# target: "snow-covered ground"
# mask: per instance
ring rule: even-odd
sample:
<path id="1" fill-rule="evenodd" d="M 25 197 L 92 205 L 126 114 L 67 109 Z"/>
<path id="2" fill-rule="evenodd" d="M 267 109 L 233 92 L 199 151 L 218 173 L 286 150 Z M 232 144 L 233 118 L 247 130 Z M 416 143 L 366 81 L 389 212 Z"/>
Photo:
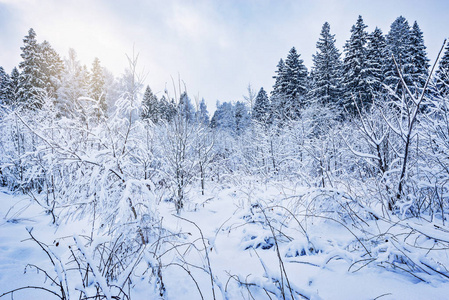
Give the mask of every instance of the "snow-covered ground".
<path id="1" fill-rule="evenodd" d="M 342 215 L 317 213 L 316 205 L 329 205 L 310 196 L 314 190 L 299 188 L 286 189 L 284 184 L 252 184 L 216 187 L 203 196 L 196 190 L 189 191 L 189 201 L 180 216 L 176 216 L 173 203 L 162 201 L 157 207 L 163 230 L 175 234 L 158 248 L 166 299 L 261 299 L 291 298 L 299 299 L 303 296 L 312 299 L 449 299 L 449 283 L 443 263 L 449 263 L 449 249 L 435 250 L 442 243 L 422 236 L 440 233 L 436 238 L 443 242 L 449 240 L 449 231 L 441 224 L 416 220 L 407 220 L 393 226 L 393 221 L 362 218 L 346 222 Z M 88 286 L 82 286 L 79 273 L 70 255 L 76 246 L 90 264 L 98 263 L 94 255 L 88 255 L 97 240 L 106 238 L 96 237 L 91 244 L 86 237 L 96 236 L 92 231 L 92 220 L 62 220 L 58 226 L 52 224 L 52 218 L 28 196 L 19 195 L 0 189 L 0 294 L 22 287 L 35 287 L 14 292 L 13 299 L 57 299 L 61 292 L 44 274 L 67 283 L 70 299 L 79 299 L 80 290 L 102 288 L 105 295 L 114 298 L 100 274 L 86 281 Z M 146 266 L 156 258 L 143 248 L 138 264 L 131 271 L 131 290 L 126 292 L 133 299 L 154 299 L 160 297 L 153 276 Z M 411 264 L 397 263 L 408 256 L 412 262 L 429 262 L 440 267 L 440 274 L 419 269 L 419 263 L 413 269 L 407 269 Z M 36 241 L 31 240 L 30 232 L 54 258 L 62 260 L 55 267 Z M 396 254 L 409 250 L 402 258 Z M 8 293 L 3 299 L 12 299 Z M 334 195 L 332 199 L 342 200 Z M 433 247 L 434 251 L 424 250 Z"/>

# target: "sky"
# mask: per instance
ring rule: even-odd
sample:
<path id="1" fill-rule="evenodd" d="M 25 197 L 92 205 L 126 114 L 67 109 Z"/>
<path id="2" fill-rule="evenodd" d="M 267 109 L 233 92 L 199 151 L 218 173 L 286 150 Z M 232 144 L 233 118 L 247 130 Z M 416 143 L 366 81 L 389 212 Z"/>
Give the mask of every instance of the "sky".
<path id="1" fill-rule="evenodd" d="M 416 20 L 423 31 L 429 59 L 434 61 L 443 42 L 449 35 L 449 0 L 337 0 L 300 0 L 296 1 L 282 0 L 166 0 L 162 1 L 150 0 L 0 0 L 0 65 L 8 72 L 21 61 L 20 52 L 24 37 L 30 28 L 36 30 L 38 42 L 47 40 L 62 57 L 67 57 L 69 48 L 75 49 L 81 63 L 90 67 L 95 57 L 99 58 L 102 65 L 119 77 L 128 65 L 127 55 L 139 54 L 137 69 L 145 85 L 149 85 L 159 97 L 167 90 L 173 95 L 179 81 L 193 100 L 205 99 L 210 111 L 214 111 L 216 101 L 241 101 L 247 93 L 248 84 L 256 92 L 262 87 L 269 92 L 274 82 L 273 76 L 279 59 L 286 57 L 291 47 L 295 47 L 309 70 L 312 66 L 312 56 L 316 51 L 316 45 L 324 22 L 329 22 L 337 41 L 337 47 L 342 51 L 344 43 L 350 36 L 350 30 L 357 20 L 358 14 L 362 16 L 369 32 L 379 27 L 386 35 L 392 22 L 401 14 L 412 24 Z"/>

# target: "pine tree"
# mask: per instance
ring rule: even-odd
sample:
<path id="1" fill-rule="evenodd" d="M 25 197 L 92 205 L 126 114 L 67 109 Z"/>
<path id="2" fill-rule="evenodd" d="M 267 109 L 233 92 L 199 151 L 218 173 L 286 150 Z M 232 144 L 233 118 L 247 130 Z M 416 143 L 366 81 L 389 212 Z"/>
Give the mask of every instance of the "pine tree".
<path id="1" fill-rule="evenodd" d="M 16 105 L 18 100 L 19 88 L 20 74 L 17 68 L 15 66 L 11 72 L 9 85 L 6 94 L 10 105 Z"/>
<path id="2" fill-rule="evenodd" d="M 313 88 L 311 90 L 311 98 L 322 104 L 337 103 L 340 99 L 342 95 L 342 90 L 341 83 L 342 77 L 340 55 L 339 51 L 335 45 L 335 35 L 330 34 L 330 26 L 328 22 L 325 22 L 322 28 L 321 36 L 316 46 L 318 50 L 317 53 L 313 55 L 313 68 L 311 74 L 311 80 Z"/>
<path id="3" fill-rule="evenodd" d="M 355 101 L 359 108 L 365 107 L 369 106 L 371 94 L 369 90 L 367 66 L 367 53 L 366 46 L 368 33 L 364 30 L 368 27 L 363 23 L 363 18 L 359 16 L 355 25 L 352 26 L 350 39 L 345 43 L 344 50 L 345 56 L 343 64 L 343 83 L 345 91 L 345 98 L 343 104 L 344 108 L 350 112 L 355 113 L 356 109 L 354 102 Z"/>
<path id="4" fill-rule="evenodd" d="M 444 53 L 439 62 L 438 68 L 435 74 L 435 78 L 437 91 L 441 96 L 448 96 L 449 94 L 449 43 L 447 43 L 445 48 Z"/>
<path id="5" fill-rule="evenodd" d="M 161 115 L 159 111 L 159 105 L 157 97 L 153 93 L 150 87 L 148 86 L 147 86 L 143 96 L 142 105 L 141 118 L 143 119 L 147 119 L 151 120 L 155 124 L 159 122 Z"/>
<path id="6" fill-rule="evenodd" d="M 196 114 L 198 122 L 206 126 L 210 125 L 209 124 L 209 112 L 208 112 L 206 103 L 203 97 L 199 105 L 199 109 Z"/>
<path id="7" fill-rule="evenodd" d="M 170 103 L 167 100 L 164 94 L 162 96 L 159 101 L 157 109 L 162 120 L 166 121 L 170 121 L 171 120 L 171 116 L 169 107 Z"/>
<path id="8" fill-rule="evenodd" d="M 235 126 L 234 130 L 237 135 L 240 135 L 249 127 L 250 123 L 250 116 L 248 112 L 248 110 L 246 106 L 243 102 L 237 101 L 234 107 L 234 112 Z"/>
<path id="9" fill-rule="evenodd" d="M 295 51 L 297 50 L 293 47 L 290 51 L 285 62 L 285 66 L 283 72 L 283 76 L 286 82 L 286 87 L 285 94 L 289 100 L 291 102 L 289 106 L 290 110 L 290 116 L 294 119 L 299 113 L 299 109 L 304 106 L 303 99 L 307 92 L 307 79 L 308 73 L 307 68 L 303 65 L 303 60 L 299 58 L 301 56 Z"/>
<path id="10" fill-rule="evenodd" d="M 24 45 L 21 49 L 22 51 L 21 56 L 23 60 L 18 66 L 21 70 L 19 82 L 18 101 L 26 107 L 34 109 L 42 107 L 45 93 L 45 76 L 41 70 L 42 55 L 39 48 L 39 44 L 37 43 L 35 31 L 31 28 L 29 31 L 27 36 L 23 39 Z"/>
<path id="11" fill-rule="evenodd" d="M 187 93 L 188 92 L 183 92 L 180 97 L 180 100 L 178 104 L 178 108 L 179 112 L 184 119 L 189 122 L 193 122 L 194 120 L 195 110 L 189 97 Z"/>
<path id="12" fill-rule="evenodd" d="M 217 108 L 211 120 L 210 126 L 213 128 L 225 130 L 229 132 L 233 132 L 236 129 L 235 120 L 234 106 L 229 102 L 225 102 L 221 104 L 217 101 Z"/>
<path id="13" fill-rule="evenodd" d="M 283 123 L 287 121 L 296 119 L 300 115 L 300 110 L 305 104 L 305 98 L 307 91 L 307 85 L 308 72 L 294 46 L 289 52 L 285 62 L 281 59 L 278 65 L 277 75 L 273 77 L 276 79 L 272 95 L 273 110 L 274 118 Z"/>
<path id="14" fill-rule="evenodd" d="M 385 82 L 389 87 L 399 95 L 401 95 L 403 88 L 394 60 L 395 60 L 402 74 L 404 80 L 409 87 L 413 87 L 413 81 L 411 74 L 413 67 L 410 57 L 411 49 L 411 34 L 410 27 L 407 20 L 404 17 L 400 16 L 391 25 L 390 30 L 386 37 L 387 47 L 387 52 L 386 61 L 384 66 Z"/>
<path id="15" fill-rule="evenodd" d="M 277 66 L 277 70 L 274 72 L 277 74 L 272 77 L 275 79 L 275 83 L 273 86 L 272 96 L 282 95 L 285 94 L 285 82 L 283 76 L 282 78 L 283 71 L 285 67 L 285 63 L 284 63 L 283 59 L 280 59 Z"/>
<path id="16" fill-rule="evenodd" d="M 61 78 L 61 85 L 58 91 L 58 97 L 57 106 L 58 112 L 67 115 L 74 112 L 80 97 L 88 95 L 88 72 L 85 66 L 83 67 L 77 59 L 77 55 L 74 49 L 69 49 L 68 57 L 64 61 L 64 69 Z"/>
<path id="17" fill-rule="evenodd" d="M 173 119 L 177 112 L 177 110 L 174 101 L 170 101 L 163 95 L 160 100 L 159 102 L 158 109 L 159 114 L 161 118 L 162 119 L 168 122 L 169 122 Z"/>
<path id="18" fill-rule="evenodd" d="M 253 109 L 252 115 L 252 119 L 260 123 L 265 124 L 268 122 L 270 115 L 270 102 L 268 96 L 266 92 L 262 87 L 259 91 L 256 97 L 255 102 Z"/>
<path id="19" fill-rule="evenodd" d="M 372 95 L 376 95 L 383 90 L 382 85 L 384 81 L 385 77 L 384 78 L 383 70 L 386 58 L 386 41 L 384 36 L 381 30 L 377 26 L 374 31 L 368 36 L 367 53 L 367 64 L 366 68 L 367 70 L 368 82 Z"/>
<path id="20" fill-rule="evenodd" d="M 410 41 L 410 54 L 409 54 L 412 66 L 412 70 L 410 71 L 413 84 L 412 89 L 415 85 L 418 89 L 418 92 L 420 92 L 424 86 L 426 81 L 429 74 L 429 59 L 427 58 L 426 47 L 424 43 L 423 33 L 420 28 L 415 20 L 411 30 Z"/>
<path id="21" fill-rule="evenodd" d="M 60 86 L 61 88 L 61 77 L 64 69 L 64 65 L 58 53 L 53 49 L 48 41 L 45 41 L 39 45 L 39 50 L 41 54 L 41 61 L 40 68 L 43 75 L 43 79 L 45 86 L 46 93 L 50 96 L 56 98 L 56 93 Z"/>
<path id="22" fill-rule="evenodd" d="M 99 102 L 99 107 L 103 113 L 107 113 L 106 101 L 105 81 L 104 76 L 103 69 L 100 64 L 100 60 L 96 57 L 93 62 L 90 74 L 89 83 L 89 96 L 95 100 Z"/>
<path id="23" fill-rule="evenodd" d="M 10 101 L 9 100 L 8 90 L 10 85 L 10 79 L 9 75 L 5 72 L 3 67 L 1 65 L 0 68 L 0 107 L 4 105 L 8 105 Z"/>

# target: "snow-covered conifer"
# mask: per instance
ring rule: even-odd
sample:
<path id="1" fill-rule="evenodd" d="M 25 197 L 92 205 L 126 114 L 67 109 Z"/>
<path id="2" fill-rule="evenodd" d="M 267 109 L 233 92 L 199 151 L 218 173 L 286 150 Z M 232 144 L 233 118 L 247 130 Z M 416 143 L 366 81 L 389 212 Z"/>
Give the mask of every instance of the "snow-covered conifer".
<path id="1" fill-rule="evenodd" d="M 386 37 L 387 48 L 386 62 L 384 66 L 385 82 L 391 89 L 399 94 L 402 94 L 402 86 L 396 65 L 395 66 L 394 60 L 395 60 L 402 74 L 404 80 L 409 87 L 413 87 L 413 81 L 411 74 L 413 67 L 410 57 L 411 49 L 411 33 L 408 21 L 403 16 L 399 16 L 391 25 L 390 30 Z"/>
<path id="2" fill-rule="evenodd" d="M 58 53 L 53 49 L 48 41 L 43 41 L 39 46 L 39 50 L 41 54 L 41 62 L 40 67 L 44 78 L 43 78 L 47 95 L 52 98 L 56 98 L 56 93 L 61 85 L 61 79 L 62 73 L 64 69 L 64 65 Z"/>
<path id="3" fill-rule="evenodd" d="M 234 130 L 237 135 L 240 135 L 249 127 L 251 119 L 250 120 L 250 115 L 246 106 L 243 102 L 237 101 L 234 108 L 235 129 Z"/>
<path id="4" fill-rule="evenodd" d="M 233 105 L 229 102 L 223 102 L 221 105 L 218 101 L 217 103 L 217 107 L 215 112 L 211 120 L 210 126 L 213 128 L 218 128 L 226 130 L 230 132 L 234 131 L 235 125 L 235 120 L 234 109 Z"/>
<path id="5" fill-rule="evenodd" d="M 383 67 L 385 63 L 386 47 L 386 40 L 380 28 L 376 27 L 374 31 L 368 35 L 367 54 L 367 73 L 369 86 L 372 93 L 374 95 L 382 90 L 382 84 L 384 80 Z"/>
<path id="6" fill-rule="evenodd" d="M 444 53 L 439 62 L 438 69 L 436 72 L 435 76 L 436 80 L 436 85 L 439 93 L 444 96 L 449 94 L 449 43 L 447 43 L 445 48 Z"/>
<path id="7" fill-rule="evenodd" d="M 89 96 L 98 102 L 100 107 L 103 112 L 107 112 L 106 101 L 105 81 L 103 68 L 100 64 L 100 60 L 96 57 L 93 62 L 90 74 L 89 83 Z"/>
<path id="8" fill-rule="evenodd" d="M 424 43 L 423 33 L 420 28 L 417 22 L 415 21 L 411 29 L 410 42 L 410 54 L 409 54 L 412 66 L 411 75 L 411 79 L 413 83 L 412 88 L 417 87 L 419 92 L 424 86 L 429 73 L 429 59 L 427 58 L 426 47 Z"/>
<path id="9" fill-rule="evenodd" d="M 340 53 L 335 44 L 335 35 L 330 34 L 330 26 L 328 22 L 325 22 L 322 27 L 321 36 L 317 43 L 317 53 L 313 55 L 313 68 L 311 74 L 313 85 L 310 95 L 312 99 L 322 104 L 338 103 L 342 95 L 342 88 L 341 84 L 342 76 Z"/>
<path id="10" fill-rule="evenodd" d="M 21 49 L 22 51 L 21 56 L 23 60 L 18 66 L 21 70 L 19 82 L 18 99 L 19 102 L 26 107 L 34 109 L 42 108 L 45 91 L 44 73 L 43 75 L 41 68 L 42 56 L 39 45 L 36 39 L 36 33 L 32 28 L 28 31 L 28 35 L 23 39 L 24 45 Z"/>
<path id="11" fill-rule="evenodd" d="M 147 84 L 147 86 L 144 93 L 142 103 L 141 118 L 144 119 L 148 119 L 152 121 L 152 122 L 156 124 L 159 120 L 160 118 L 159 105 L 157 97 L 153 93 L 150 87 Z"/>
<path id="12" fill-rule="evenodd" d="M 273 87 L 272 98 L 273 117 L 278 120 L 279 123 L 283 123 L 289 120 L 297 119 L 300 113 L 300 109 L 306 104 L 304 102 L 308 84 L 307 83 L 308 72 L 294 46 L 289 52 L 285 62 L 281 59 L 278 64 L 278 69 L 274 77 L 276 81 Z"/>
<path id="13" fill-rule="evenodd" d="M 197 121 L 202 124 L 206 126 L 210 125 L 209 124 L 209 112 L 208 112 L 206 103 L 204 97 L 199 104 L 199 109 L 196 113 L 197 117 Z"/>
<path id="14" fill-rule="evenodd" d="M 285 82 L 283 77 L 282 76 L 285 65 L 285 64 L 282 58 L 281 58 L 278 63 L 277 66 L 277 70 L 274 72 L 277 74 L 272 77 L 275 79 L 275 83 L 273 86 L 272 96 L 283 94 L 285 93 Z"/>
<path id="15" fill-rule="evenodd" d="M 256 97 L 255 102 L 253 109 L 252 115 L 252 119 L 256 121 L 261 123 L 265 123 L 268 121 L 270 114 L 270 102 L 268 96 L 266 92 L 262 87 L 259 91 Z"/>
<path id="16" fill-rule="evenodd" d="M 178 104 L 178 108 L 179 112 L 183 118 L 189 122 L 191 122 L 194 120 L 195 110 L 189 96 L 188 96 L 187 92 L 183 92 L 180 97 L 180 100 Z"/>
<path id="17" fill-rule="evenodd" d="M 58 91 L 58 95 L 57 108 L 58 112 L 65 115 L 70 115 L 76 111 L 78 99 L 83 96 L 88 96 L 87 90 L 88 88 L 87 84 L 88 80 L 88 73 L 86 68 L 81 66 L 80 62 L 77 59 L 77 55 L 74 49 L 69 49 L 68 57 L 64 61 L 64 69 L 61 78 L 61 85 Z"/>
<path id="18" fill-rule="evenodd" d="M 7 92 L 10 105 L 11 104 L 17 104 L 18 99 L 19 83 L 20 78 L 20 74 L 17 68 L 15 67 L 14 67 L 11 73 L 10 78 L 10 83 L 8 87 L 8 91 Z"/>
<path id="19" fill-rule="evenodd" d="M 368 82 L 367 61 L 367 53 L 366 44 L 368 35 L 366 31 L 367 25 L 364 24 L 363 18 L 359 16 L 355 25 L 352 26 L 350 39 L 346 41 L 344 48 L 345 55 L 343 65 L 343 81 L 345 92 L 345 98 L 343 102 L 344 108 L 353 113 L 356 111 L 354 100 L 360 108 L 369 104 L 370 94 Z"/>
<path id="20" fill-rule="evenodd" d="M 8 91 L 10 84 L 10 79 L 9 75 L 5 73 L 4 69 L 1 65 L 0 67 L 0 106 L 3 105 L 9 104 L 9 98 Z"/>

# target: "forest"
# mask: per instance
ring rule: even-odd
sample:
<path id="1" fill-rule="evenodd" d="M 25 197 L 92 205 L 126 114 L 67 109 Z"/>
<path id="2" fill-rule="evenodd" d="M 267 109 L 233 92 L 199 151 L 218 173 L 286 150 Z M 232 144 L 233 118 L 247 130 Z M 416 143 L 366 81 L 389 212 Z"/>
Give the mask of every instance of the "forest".
<path id="1" fill-rule="evenodd" d="M 272 87 L 256 89 L 249 85 L 246 95 L 237 101 L 219 102 L 211 115 L 205 100 L 189 95 L 182 79 L 173 79 L 164 92 L 158 95 L 144 81 L 137 54 L 128 55 L 129 69 L 117 78 L 96 58 L 90 67 L 81 64 L 73 48 L 63 59 L 47 41 L 38 42 L 36 31 L 30 29 L 23 40 L 20 64 L 9 73 L 0 67 L 0 208 L 2 219 L 0 258 L 0 298 L 6 299 L 54 299 L 445 299 L 449 280 L 449 107 L 449 44 L 442 40 L 438 57 L 428 59 L 423 34 L 416 20 L 412 25 L 402 16 L 395 19 L 386 35 L 378 28 L 368 33 L 363 18 L 359 15 L 342 50 L 338 49 L 329 23 L 324 23 L 317 41 L 312 68 L 308 71 L 295 46 L 275 64 Z"/>

